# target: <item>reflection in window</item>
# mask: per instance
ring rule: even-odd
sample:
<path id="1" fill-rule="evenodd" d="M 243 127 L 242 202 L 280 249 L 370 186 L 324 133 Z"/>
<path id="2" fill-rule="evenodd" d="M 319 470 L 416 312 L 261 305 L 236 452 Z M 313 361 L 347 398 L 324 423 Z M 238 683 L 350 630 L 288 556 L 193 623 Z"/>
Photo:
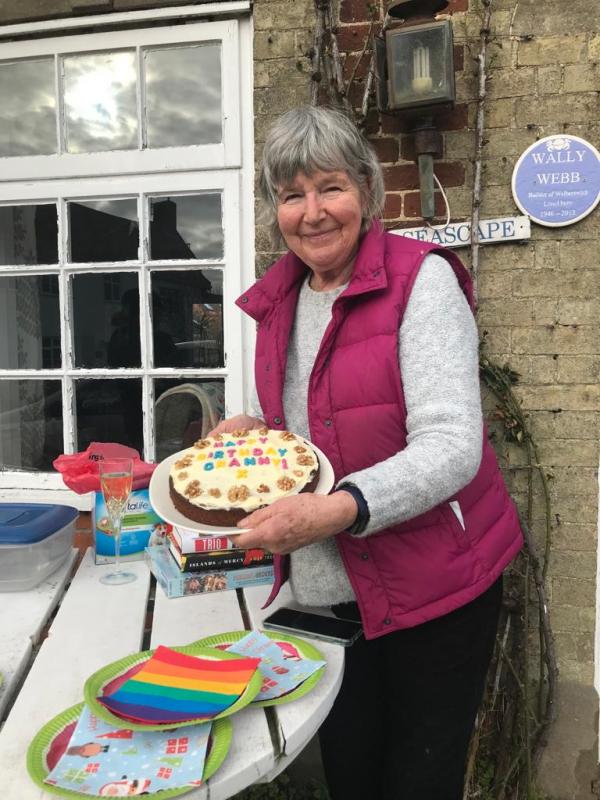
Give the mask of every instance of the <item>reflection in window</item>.
<path id="1" fill-rule="evenodd" d="M 75 358 L 75 367 L 98 368 L 141 367 L 138 276 L 134 273 L 111 273 L 112 287 L 116 286 L 115 279 L 119 279 L 119 287 L 114 299 L 107 299 L 104 290 L 105 274 L 83 274 L 72 276 Z"/>
<path id="2" fill-rule="evenodd" d="M 160 461 L 179 450 L 192 446 L 195 441 L 206 436 L 224 415 L 224 383 L 222 379 L 194 380 L 186 381 L 171 379 L 156 379 L 155 384 L 155 422 L 156 460 Z"/>
<path id="3" fill-rule="evenodd" d="M 63 58 L 67 151 L 77 153 L 136 148 L 138 144 L 135 55 L 133 51 L 71 56 Z"/>
<path id="4" fill-rule="evenodd" d="M 200 194 L 196 195 L 171 196 L 166 198 L 150 197 L 150 256 L 152 260 L 167 259 L 219 259 L 223 257 L 223 235 L 221 201 L 221 194 Z"/>
<path id="5" fill-rule="evenodd" d="M 205 45 L 147 50 L 144 54 L 147 114 L 147 147 L 198 145 L 222 142 L 221 120 L 221 71 L 220 44 Z"/>
<path id="6" fill-rule="evenodd" d="M 138 259 L 139 231 L 136 198 L 114 200 L 94 200 L 68 203 L 68 209 L 70 250 L 70 260 L 75 263 L 90 262 L 119 262 Z"/>
<path id="7" fill-rule="evenodd" d="M 42 357 L 44 366 L 48 368 L 61 368 L 61 344 L 60 337 L 56 336 L 42 336 Z"/>
<path id="8" fill-rule="evenodd" d="M 221 270 L 157 271 L 152 274 L 154 367 L 190 367 L 211 368 L 224 367 L 223 326 L 223 306 L 222 271 Z"/>
<path id="9" fill-rule="evenodd" d="M 63 452 L 62 396 L 60 380 L 17 380 L 3 379 L 0 383 L 0 461 L 7 470 L 11 468 L 48 471 L 52 471 L 52 461 Z"/>
<path id="10" fill-rule="evenodd" d="M 0 156 L 21 156 L 56 153 L 57 149 L 55 84 L 53 58 L 0 64 Z"/>
<path id="11" fill-rule="evenodd" d="M 103 281 L 104 287 L 104 300 L 114 302 L 120 300 L 121 284 L 121 278 L 119 274 L 109 274 L 104 275 Z"/>
<path id="12" fill-rule="evenodd" d="M 10 265 L 54 264 L 58 262 L 58 230 L 57 211 L 56 204 L 0 206 L 0 265 Z"/>
<path id="13" fill-rule="evenodd" d="M 60 367 L 60 319 L 57 275 L 45 276 L 0 277 L 0 368 L 15 369 L 35 369 Z M 43 346 L 46 338 L 52 338 L 59 346 L 51 352 Z M 44 291 L 45 286 L 54 288 L 51 293 Z"/>
<path id="14" fill-rule="evenodd" d="M 93 441 L 105 441 L 121 443 L 136 448 L 141 455 L 143 451 L 142 420 L 142 380 L 137 378 L 130 379 L 84 379 L 75 381 L 75 391 L 77 419 L 77 451 L 83 450 Z"/>

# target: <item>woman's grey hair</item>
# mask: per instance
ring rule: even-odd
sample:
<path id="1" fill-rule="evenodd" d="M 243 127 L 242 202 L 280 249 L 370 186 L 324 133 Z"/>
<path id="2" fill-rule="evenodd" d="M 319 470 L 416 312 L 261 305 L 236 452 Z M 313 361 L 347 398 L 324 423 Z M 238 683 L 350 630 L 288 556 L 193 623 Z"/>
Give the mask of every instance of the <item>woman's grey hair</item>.
<path id="1" fill-rule="evenodd" d="M 366 232 L 373 220 L 381 216 L 385 199 L 385 193 L 381 165 L 372 147 L 351 120 L 341 111 L 322 107 L 304 106 L 287 111 L 275 122 L 268 132 L 263 150 L 259 187 L 263 205 L 261 221 L 269 227 L 273 244 L 277 247 L 281 246 L 282 239 L 277 222 L 278 195 L 277 188 L 291 182 L 300 171 L 309 176 L 316 171 L 345 171 L 360 191 L 363 209 L 361 232 Z"/>

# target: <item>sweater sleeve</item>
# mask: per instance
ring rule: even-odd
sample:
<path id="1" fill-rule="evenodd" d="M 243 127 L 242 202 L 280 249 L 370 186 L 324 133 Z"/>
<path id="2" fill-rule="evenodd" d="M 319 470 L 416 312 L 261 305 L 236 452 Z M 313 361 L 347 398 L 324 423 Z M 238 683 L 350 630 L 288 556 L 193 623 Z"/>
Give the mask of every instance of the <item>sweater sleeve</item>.
<path id="1" fill-rule="evenodd" d="M 478 334 L 475 320 L 451 267 L 443 257 L 430 255 L 425 258 L 414 284 L 399 332 L 399 356 L 407 413 L 407 445 L 403 450 L 369 468 L 347 475 L 340 483 L 353 483 L 361 490 L 368 504 L 370 515 L 369 523 L 360 536 L 365 536 L 423 513 L 450 497 L 472 480 L 480 464 L 482 443 L 482 418 L 478 368 Z"/>

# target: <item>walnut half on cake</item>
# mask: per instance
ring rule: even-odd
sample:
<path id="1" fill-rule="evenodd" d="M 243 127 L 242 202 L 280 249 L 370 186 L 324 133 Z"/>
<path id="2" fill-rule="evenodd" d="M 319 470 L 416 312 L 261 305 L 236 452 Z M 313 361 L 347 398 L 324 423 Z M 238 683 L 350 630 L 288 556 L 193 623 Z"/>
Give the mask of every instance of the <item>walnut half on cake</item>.
<path id="1" fill-rule="evenodd" d="M 224 527 L 232 526 L 256 509 L 270 504 L 278 499 L 305 491 L 313 491 L 318 481 L 319 463 L 315 451 L 305 440 L 288 431 L 261 428 L 250 430 L 237 430 L 231 433 L 199 440 L 191 447 L 179 453 L 170 470 L 169 479 L 170 497 L 176 509 L 185 517 L 198 523 Z"/>

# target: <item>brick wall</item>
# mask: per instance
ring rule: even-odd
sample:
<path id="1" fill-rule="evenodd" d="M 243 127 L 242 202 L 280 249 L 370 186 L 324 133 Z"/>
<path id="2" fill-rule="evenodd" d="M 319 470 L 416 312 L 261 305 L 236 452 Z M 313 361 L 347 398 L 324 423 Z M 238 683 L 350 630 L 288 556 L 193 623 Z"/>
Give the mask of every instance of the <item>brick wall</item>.
<path id="1" fill-rule="evenodd" d="M 529 415 L 552 491 L 553 545 L 549 573 L 549 589 L 562 680 L 592 683 L 596 585 L 597 475 L 600 432 L 600 267 L 597 253 L 600 218 L 598 210 L 583 221 L 559 230 L 532 225 L 532 239 L 522 244 L 488 246 L 480 248 L 480 329 L 486 332 L 488 352 L 500 362 L 508 362 L 522 376 L 518 392 Z M 566 132 L 599 144 L 600 35 L 596 32 L 597 0 L 566 3 L 548 0 L 542 6 L 534 0 L 494 0 L 485 135 L 482 217 L 518 215 L 510 190 L 511 172 L 519 155 L 540 136 Z M 256 39 L 256 136 L 259 150 L 268 122 L 281 111 L 308 100 L 313 3 L 302 0 L 287 4 L 294 16 L 277 13 L 280 2 L 257 0 L 255 7 Z M 435 171 L 447 193 L 453 221 L 470 215 L 473 166 L 476 83 L 474 59 L 477 53 L 482 11 L 477 0 L 456 0 L 449 5 L 454 30 L 457 101 L 454 110 L 438 118 L 444 141 L 443 157 L 435 162 Z M 387 189 L 385 219 L 388 228 L 420 224 L 420 201 L 412 135 L 403 120 L 370 113 L 366 129 L 383 163 Z M 383 18 L 382 4 L 358 0 L 340 0 L 338 35 L 340 49 L 348 53 L 344 67 L 346 77 L 355 69 L 373 18 L 377 29 Z M 527 480 L 522 453 L 515 447 L 501 448 L 511 492 L 523 504 Z M 260 273 L 273 259 L 265 230 L 257 229 L 257 268 Z M 540 535 L 543 512 L 539 496 L 535 502 L 536 534 Z M 363 57 L 355 74 L 364 80 L 368 59 Z M 436 212 L 443 220 L 444 204 L 436 191 Z M 463 249 L 459 253 L 468 264 L 469 252 Z"/>
<path id="2" fill-rule="evenodd" d="M 522 376 L 519 392 L 540 446 L 540 459 L 550 479 L 553 517 L 553 545 L 549 571 L 550 601 L 562 681 L 593 682 L 596 579 L 597 477 L 600 430 L 600 336 L 599 331 L 600 267 L 596 251 L 600 220 L 597 211 L 579 223 L 558 230 L 532 225 L 532 239 L 524 245 L 482 248 L 480 326 L 491 331 L 491 346 L 499 359 L 507 360 Z M 539 4 L 521 2 L 510 31 L 510 19 L 515 2 L 497 2 L 494 50 L 490 72 L 490 92 L 482 215 L 487 216 L 515 213 L 510 192 L 510 177 L 516 157 L 538 137 L 562 132 L 579 136 L 598 146 L 598 36 L 591 21 L 598 13 L 595 1 L 566 4 L 548 0 L 541 15 Z M 516 499 L 524 498 L 524 474 L 508 473 Z M 543 510 L 539 501 L 535 511 L 540 530 Z"/>

